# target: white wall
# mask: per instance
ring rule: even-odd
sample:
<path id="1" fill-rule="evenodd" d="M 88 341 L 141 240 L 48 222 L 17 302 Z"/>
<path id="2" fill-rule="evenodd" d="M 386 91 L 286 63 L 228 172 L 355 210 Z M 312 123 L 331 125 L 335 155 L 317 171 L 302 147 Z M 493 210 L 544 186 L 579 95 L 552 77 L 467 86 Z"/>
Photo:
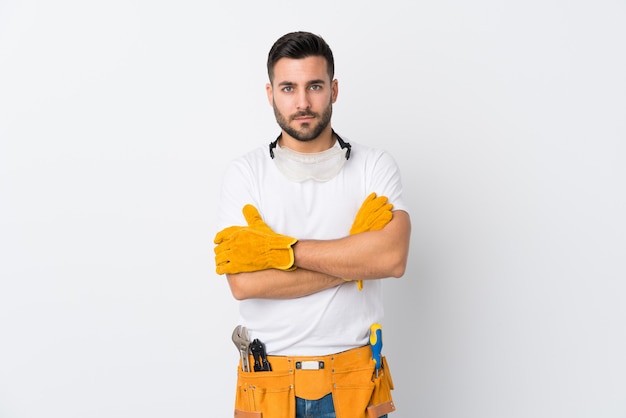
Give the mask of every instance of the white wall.
<path id="1" fill-rule="evenodd" d="M 223 277 L 215 275 L 212 256 L 213 220 L 218 184 L 226 161 L 261 143 L 269 143 L 278 131 L 264 93 L 266 52 L 277 37 L 291 30 L 309 30 L 323 35 L 335 52 L 340 91 L 334 114 L 334 128 L 348 139 L 386 148 L 395 155 L 403 171 L 407 198 L 412 206 L 413 235 L 409 268 L 405 278 L 386 282 L 385 350 L 394 374 L 397 418 L 625 417 L 626 413 L 626 220 L 626 55 L 626 5 L 619 1 L 497 1 L 382 2 L 231 2 L 114 0 L 105 2 L 0 0 L 0 418 L 232 417 L 237 352 L 229 337 L 236 322 L 236 306 Z"/>

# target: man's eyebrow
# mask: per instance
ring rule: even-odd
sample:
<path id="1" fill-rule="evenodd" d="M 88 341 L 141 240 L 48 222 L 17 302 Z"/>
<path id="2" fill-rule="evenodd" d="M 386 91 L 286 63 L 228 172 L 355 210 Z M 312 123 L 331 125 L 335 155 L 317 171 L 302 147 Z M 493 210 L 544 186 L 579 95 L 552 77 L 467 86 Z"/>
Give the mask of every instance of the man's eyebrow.
<path id="1" fill-rule="evenodd" d="M 311 80 L 306 83 L 307 85 L 320 84 L 325 84 L 325 80 L 321 79 L 314 79 L 316 80 Z M 279 83 L 278 82 L 278 86 L 293 86 L 298 84 L 291 81 L 283 81 Z"/>

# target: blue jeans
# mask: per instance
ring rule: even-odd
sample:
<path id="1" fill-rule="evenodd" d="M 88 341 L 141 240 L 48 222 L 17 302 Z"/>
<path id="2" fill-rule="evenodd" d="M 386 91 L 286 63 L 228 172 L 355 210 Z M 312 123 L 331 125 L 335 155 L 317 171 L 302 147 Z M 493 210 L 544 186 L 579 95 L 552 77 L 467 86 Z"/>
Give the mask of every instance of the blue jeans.
<path id="1" fill-rule="evenodd" d="M 296 418 L 336 418 L 332 396 L 332 394 L 329 394 L 318 400 L 307 400 L 296 397 Z M 379 418 L 387 418 L 387 415 L 385 415 Z"/>

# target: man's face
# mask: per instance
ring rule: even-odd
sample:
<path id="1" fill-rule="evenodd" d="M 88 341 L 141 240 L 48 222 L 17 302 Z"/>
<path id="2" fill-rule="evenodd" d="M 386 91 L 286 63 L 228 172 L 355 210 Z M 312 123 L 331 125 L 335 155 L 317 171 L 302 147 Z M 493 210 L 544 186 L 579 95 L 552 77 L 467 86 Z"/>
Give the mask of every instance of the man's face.
<path id="1" fill-rule="evenodd" d="M 273 108 L 279 126 L 290 136 L 300 141 L 310 141 L 316 139 L 329 125 L 332 113 L 332 105 L 336 100 L 338 89 L 336 80 L 331 80 L 327 72 L 327 64 L 324 57 L 314 56 L 301 59 L 282 58 L 275 63 L 274 70 L 274 78 L 272 83 L 266 86 L 269 101 Z"/>

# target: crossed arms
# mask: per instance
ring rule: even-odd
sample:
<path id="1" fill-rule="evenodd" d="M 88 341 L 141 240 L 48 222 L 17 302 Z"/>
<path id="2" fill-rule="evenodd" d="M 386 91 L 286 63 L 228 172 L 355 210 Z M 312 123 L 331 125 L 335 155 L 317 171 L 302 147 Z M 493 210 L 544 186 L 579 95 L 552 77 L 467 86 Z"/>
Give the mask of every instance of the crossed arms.
<path id="1" fill-rule="evenodd" d="M 411 227 L 410 218 L 407 212 L 399 210 L 391 212 L 391 205 L 378 206 L 367 213 L 367 198 L 356 219 L 350 235 L 339 239 L 327 240 L 300 240 L 289 246 L 293 263 L 286 269 L 283 264 L 278 268 L 265 266 L 261 268 L 242 268 L 240 272 L 232 269 L 220 270 L 219 263 L 223 264 L 225 248 L 235 247 L 228 242 L 235 241 L 236 232 L 245 227 L 230 227 L 220 232 L 216 237 L 216 261 L 218 272 L 223 271 L 227 276 L 230 288 L 235 299 L 264 298 L 279 299 L 296 298 L 337 286 L 348 280 L 367 280 L 391 277 L 400 277 L 404 274 L 407 264 Z M 264 234 L 269 231 L 274 234 L 259 217 L 252 220 L 248 219 L 250 226 Z M 280 258 L 286 256 L 282 248 L 273 252 Z M 280 242 L 290 242 L 281 237 Z M 382 196 L 373 200 L 382 199 L 387 200 Z M 229 254 L 230 259 L 237 257 Z"/>

